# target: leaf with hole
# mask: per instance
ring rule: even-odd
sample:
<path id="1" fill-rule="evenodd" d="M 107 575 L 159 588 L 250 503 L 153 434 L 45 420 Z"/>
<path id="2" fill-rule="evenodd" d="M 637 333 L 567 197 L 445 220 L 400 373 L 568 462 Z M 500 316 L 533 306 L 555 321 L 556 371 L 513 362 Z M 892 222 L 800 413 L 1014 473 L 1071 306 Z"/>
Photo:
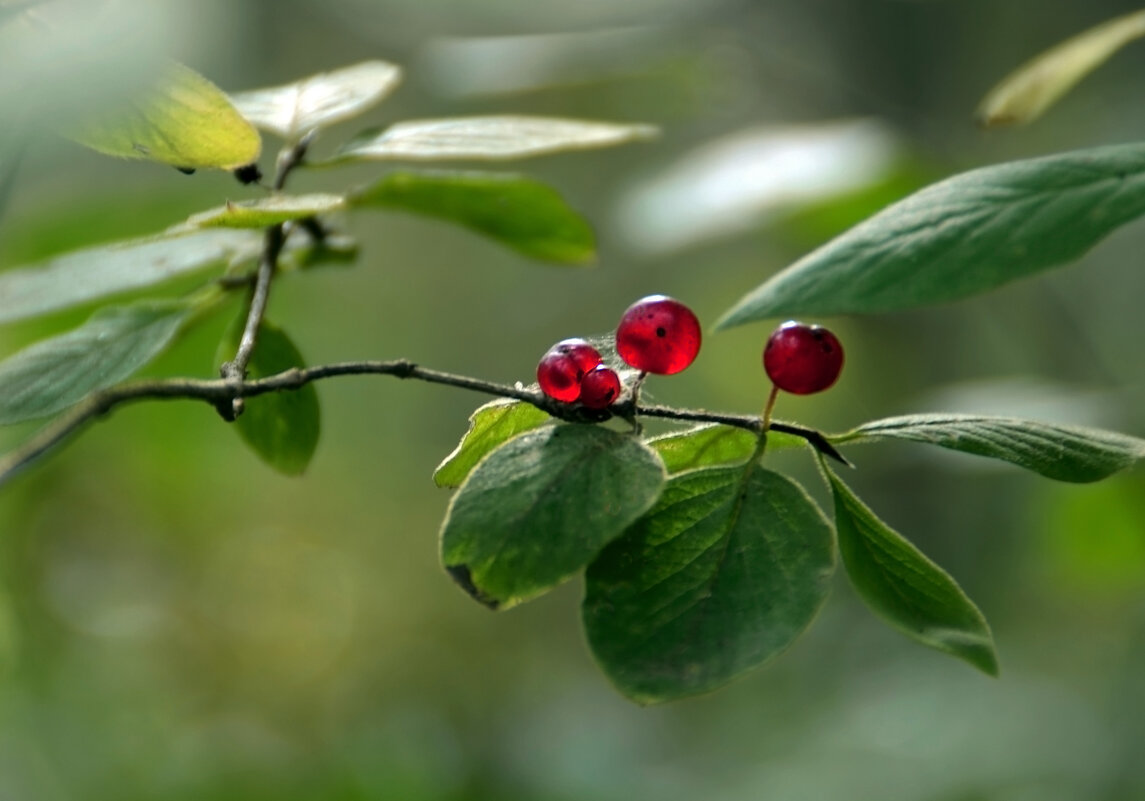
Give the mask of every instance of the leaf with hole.
<path id="1" fill-rule="evenodd" d="M 457 446 L 434 471 L 433 478 L 438 487 L 459 487 L 481 459 L 501 445 L 519 434 L 536 428 L 552 420 L 548 414 L 527 403 L 504 399 L 499 399 L 480 406 L 469 418 L 469 429 Z"/>
<path id="2" fill-rule="evenodd" d="M 889 418 L 864 424 L 849 432 L 829 438 L 834 444 L 849 444 L 891 439 L 908 440 L 1005 461 L 1055 480 L 1079 483 L 1098 481 L 1129 467 L 1145 457 L 1145 440 L 1113 432 L 1077 426 L 1043 423 L 1012 418 L 959 414 L 922 414 Z"/>
<path id="3" fill-rule="evenodd" d="M 507 608 L 550 590 L 580 572 L 603 547 L 654 504 L 664 483 L 664 468 L 657 456 L 635 437 L 597 426 L 567 424 L 541 427 L 512 438 L 485 457 L 469 475 L 452 500 L 441 534 L 441 560 L 447 571 L 473 598 L 492 608 Z"/>
<path id="4" fill-rule="evenodd" d="M 261 149 L 261 140 L 256 130 L 234 107 L 227 96 L 205 77 L 178 62 L 169 62 L 145 91 L 129 102 L 104 109 L 77 125 L 68 135 L 79 143 L 104 154 L 124 158 L 150 160 L 186 169 L 205 168 L 233 169 L 256 162 Z"/>
<path id="5" fill-rule="evenodd" d="M 416 213 L 456 223 L 496 240 L 529 257 L 557 263 L 580 264 L 592 261 L 596 254 L 595 237 L 591 227 L 580 214 L 573 210 L 553 188 L 539 181 L 519 175 L 482 172 L 449 172 L 411 171 L 391 173 L 372 185 L 352 193 L 349 199 L 352 206 L 385 208 Z"/>
<path id="6" fill-rule="evenodd" d="M 989 675 L 997 675 L 998 667 L 992 634 L 984 616 L 951 577 L 904 538 L 881 521 L 830 469 L 824 459 L 819 458 L 832 489 L 840 552 L 847 572 L 858 593 L 871 608 L 892 625 L 920 643 L 963 659 Z"/>
<path id="7" fill-rule="evenodd" d="M 1096 148 L 991 166 L 964 173 L 925 188 L 892 205 L 799 260 L 743 297 L 716 324 L 719 329 L 759 320 L 802 315 L 870 314 L 951 301 L 991 290 L 1013 280 L 1075 260 L 1117 228 L 1145 213 L 1145 143 Z"/>
<path id="8" fill-rule="evenodd" d="M 382 131 L 367 131 L 347 143 L 331 162 L 374 160 L 437 161 L 444 160 L 511 160 L 571 151 L 614 146 L 653 138 L 658 131 L 652 126 L 518 115 L 433 119 L 400 122 Z"/>
<path id="9" fill-rule="evenodd" d="M 316 449 L 320 434 L 320 410 L 317 392 L 313 384 L 307 384 L 296 390 L 269 393 L 244 399 L 244 410 L 234 423 L 240 436 L 265 463 L 285 475 L 299 475 L 305 471 Z M 297 367 L 306 367 L 299 350 L 283 330 L 264 319 L 259 328 L 256 344 L 247 372 L 250 379 L 262 378 Z M 215 363 L 221 363 L 233 358 L 239 346 L 246 320 L 242 315 L 229 330 L 218 351 Z"/>
<path id="10" fill-rule="evenodd" d="M 173 339 L 195 307 L 189 301 L 157 301 L 101 309 L 78 329 L 32 344 L 0 363 L 0 425 L 51 415 L 78 402 L 91 392 L 114 384 L 130 376 L 160 353 Z"/>
<path id="11" fill-rule="evenodd" d="M 754 464 L 749 466 L 704 468 L 676 475 L 668 481 L 657 505 L 603 551 L 588 568 L 582 614 L 589 644 L 600 666 L 622 693 L 641 704 L 666 701 L 711 691 L 784 651 L 813 620 L 826 598 L 835 566 L 834 535 L 826 518 L 802 488 L 785 477 Z"/>
<path id="12" fill-rule="evenodd" d="M 291 84 L 243 92 L 231 96 L 231 100 L 243 116 L 257 127 L 275 134 L 287 140 L 295 140 L 312 130 L 322 128 L 360 115 L 386 98 L 400 83 L 402 72 L 398 66 L 374 59 L 330 72 L 316 74 Z"/>

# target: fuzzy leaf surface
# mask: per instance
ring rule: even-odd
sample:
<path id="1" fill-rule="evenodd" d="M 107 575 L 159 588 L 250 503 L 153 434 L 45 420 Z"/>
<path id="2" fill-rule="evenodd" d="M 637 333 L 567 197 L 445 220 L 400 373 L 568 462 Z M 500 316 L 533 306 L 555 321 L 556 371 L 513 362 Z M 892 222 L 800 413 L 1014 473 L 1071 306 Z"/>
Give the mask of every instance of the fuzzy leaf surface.
<path id="1" fill-rule="evenodd" d="M 825 244 L 750 292 L 722 316 L 717 329 L 780 316 L 879 313 L 956 300 L 993 289 L 1013 280 L 1075 260 L 1117 228 L 1145 213 L 1145 143 L 1082 150 L 981 168 L 952 177 L 914 193 Z"/>
<path id="2" fill-rule="evenodd" d="M 400 160 L 423 161 L 456 160 L 511 160 L 585 149 L 608 147 L 651 138 L 656 135 L 656 128 L 646 125 L 612 123 L 518 115 L 434 119 L 400 122 L 382 131 L 367 131 L 349 142 L 333 161 L 360 160 Z"/>
<path id="3" fill-rule="evenodd" d="M 142 302 L 128 306 L 102 308 L 78 329 L 32 344 L 0 363 L 0 425 L 51 415 L 76 403 L 93 391 L 112 385 L 128 377 L 160 353 L 172 340 L 193 309 L 186 301 Z"/>
<path id="4" fill-rule="evenodd" d="M 858 593 L 873 610 L 895 627 L 920 643 L 963 659 L 989 675 L 998 675 L 998 667 L 992 634 L 984 616 L 951 577 L 907 540 L 880 520 L 821 460 L 832 489 L 839 546 L 846 570 Z"/>
<path id="5" fill-rule="evenodd" d="M 283 474 L 294 476 L 303 473 L 313 457 L 320 437 L 320 409 L 317 391 L 313 384 L 307 384 L 296 390 L 270 393 L 244 399 L 245 409 L 234 423 L 239 435 L 266 464 Z M 247 370 L 250 380 L 264 377 L 296 367 L 306 367 L 303 357 L 293 342 L 283 330 L 264 318 L 259 328 L 257 343 Z M 233 357 L 239 345 L 246 318 L 242 315 L 229 330 L 220 347 L 216 363 L 221 363 Z"/>
<path id="6" fill-rule="evenodd" d="M 670 478 L 656 506 L 603 551 L 586 572 L 586 593 L 581 612 L 589 644 L 600 666 L 622 693 L 641 704 L 666 701 L 711 691 L 784 651 L 811 622 L 826 599 L 835 566 L 834 536 L 830 524 L 804 490 L 788 478 L 754 464 L 749 467 L 717 467 L 686 472 Z"/>
<path id="7" fill-rule="evenodd" d="M 402 72 L 398 66 L 374 59 L 337 70 L 314 75 L 293 83 L 234 94 L 230 98 L 241 114 L 258 128 L 271 132 L 287 140 L 295 140 L 311 130 L 325 127 L 361 114 L 388 96 L 400 83 Z"/>
<path id="8" fill-rule="evenodd" d="M 552 419 L 548 414 L 529 404 L 514 400 L 498 399 L 481 406 L 469 417 L 469 429 L 457 446 L 434 471 L 433 480 L 438 487 L 458 488 L 481 459 L 501 445 L 519 434 L 539 427 Z"/>
<path id="9" fill-rule="evenodd" d="M 479 172 L 409 172 L 393 172 L 372 185 L 353 194 L 350 199 L 354 206 L 379 207 L 411 212 L 454 222 L 498 241 L 529 257 L 563 264 L 581 264 L 592 261 L 596 254 L 595 236 L 591 227 L 553 188 L 537 180 L 514 174 Z"/>
<path id="10" fill-rule="evenodd" d="M 93 247 L 60 255 L 41 263 L 0 271 L 0 323 L 30 318 L 120 293 L 161 283 L 178 276 L 209 268 L 256 259 L 262 246 L 262 235 L 252 231 L 217 230 L 211 231 L 172 233 Z"/>
<path id="11" fill-rule="evenodd" d="M 857 443 L 889 439 L 909 440 L 1005 461 L 1055 480 L 1078 483 L 1098 481 L 1129 467 L 1145 457 L 1145 440 L 1105 430 L 1000 417 L 959 414 L 925 414 L 889 418 L 864 424 L 847 433 L 830 439 L 835 443 Z"/>
<path id="12" fill-rule="evenodd" d="M 200 74 L 179 63 L 170 62 L 149 87 L 129 103 L 106 109 L 81 124 L 68 135 L 81 144 L 107 155 L 132 159 L 145 159 L 183 168 L 211 168 L 232 169 L 256 162 L 261 149 L 261 140 L 256 130 L 235 108 L 226 94 Z"/>
<path id="13" fill-rule="evenodd" d="M 548 591 L 581 571 L 605 545 L 653 505 L 664 484 L 664 468 L 656 455 L 634 437 L 597 426 L 568 424 L 542 427 L 508 440 L 478 464 L 451 501 L 441 536 L 441 560 L 447 571 L 472 597 L 491 608 L 507 608 Z"/>

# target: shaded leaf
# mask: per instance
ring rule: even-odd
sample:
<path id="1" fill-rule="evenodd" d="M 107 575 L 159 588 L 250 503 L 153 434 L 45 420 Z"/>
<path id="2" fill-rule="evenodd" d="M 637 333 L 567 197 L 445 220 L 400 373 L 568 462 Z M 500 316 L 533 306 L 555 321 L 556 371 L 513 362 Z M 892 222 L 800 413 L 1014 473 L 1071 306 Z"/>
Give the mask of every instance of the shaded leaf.
<path id="1" fill-rule="evenodd" d="M 42 263 L 0 272 L 0 323 L 29 318 L 119 293 L 160 283 L 177 276 L 214 266 L 255 259 L 262 246 L 262 235 L 251 231 L 230 231 L 220 230 L 155 236 L 94 247 L 57 256 Z"/>
<path id="2" fill-rule="evenodd" d="M 649 125 L 608 123 L 529 116 L 476 116 L 470 117 L 400 122 L 383 131 L 367 131 L 348 143 L 333 160 L 509 160 L 569 151 L 612 146 L 652 138 L 657 130 Z"/>
<path id="3" fill-rule="evenodd" d="M 773 317 L 883 312 L 954 300 L 990 290 L 1015 279 L 1077 259 L 1116 228 L 1145 213 L 1145 143 L 1084 150 L 976 169 L 930 186 L 889 207 L 816 250 L 750 292 L 721 317 L 717 329 Z"/>
<path id="4" fill-rule="evenodd" d="M 185 223 L 172 230 L 219 227 L 232 228 L 263 228 L 289 221 L 338 211 L 345 207 L 346 199 L 340 195 L 318 193 L 303 195 L 275 195 L 253 201 L 229 202 L 223 206 L 192 215 Z"/>
<path id="5" fill-rule="evenodd" d="M 402 72 L 398 66 L 386 62 L 373 60 L 325 73 L 320 73 L 290 84 L 238 93 L 231 96 L 231 100 L 243 116 L 257 127 L 289 140 L 296 139 L 313 129 L 324 127 L 359 115 L 387 97 L 400 83 Z"/>
<path id="6" fill-rule="evenodd" d="M 583 263 L 595 259 L 595 238 L 591 227 L 552 187 L 533 179 L 513 174 L 470 172 L 396 172 L 388 175 L 376 183 L 351 195 L 350 202 L 356 206 L 374 206 L 408 211 L 454 222 L 499 241 L 530 257 L 561 263 Z"/>
<path id="7" fill-rule="evenodd" d="M 1145 440 L 1099 429 L 1036 422 L 1011 418 L 961 414 L 926 414 L 889 418 L 868 423 L 842 435 L 831 437 L 831 441 L 837 444 L 893 439 L 909 440 L 1005 461 L 1056 480 L 1080 483 L 1097 481 L 1131 466 L 1145 456 Z"/>
<path id="8" fill-rule="evenodd" d="M 1139 11 L 1103 23 L 1063 42 L 1023 65 L 992 89 L 981 103 L 976 113 L 980 121 L 987 126 L 1028 123 L 1037 118 L 1083 78 L 1096 69 L 1121 48 L 1145 35 L 1145 11 Z"/>
<path id="9" fill-rule="evenodd" d="M 435 484 L 440 487 L 456 487 L 461 485 L 472 470 L 482 458 L 505 442 L 521 433 L 539 427 L 552 419 L 548 414 L 529 404 L 518 401 L 499 399 L 480 406 L 469 418 L 469 429 L 453 452 L 449 454 L 435 470 L 433 476 Z"/>
<path id="10" fill-rule="evenodd" d="M 181 168 L 220 168 L 230 170 L 257 161 L 261 147 L 261 141 L 257 132 L 234 107 L 226 95 L 207 79 L 182 64 L 170 61 L 146 90 L 129 103 L 108 108 L 84 122 L 68 134 L 76 141 L 105 155 L 155 161 Z"/>
<path id="11" fill-rule="evenodd" d="M 670 478 L 656 506 L 603 551 L 586 571 L 586 592 L 582 610 L 587 639 L 600 666 L 623 694 L 641 703 L 665 701 L 711 691 L 784 651 L 811 622 L 827 596 L 835 564 L 834 539 L 830 525 L 805 491 L 790 479 L 756 465 L 695 470 Z"/>
<path id="12" fill-rule="evenodd" d="M 270 393 L 244 399 L 245 408 L 234 424 L 240 436 L 265 463 L 285 475 L 299 475 L 306 469 L 316 449 L 320 434 L 320 412 L 318 394 L 313 384 L 307 384 L 297 390 Z M 265 377 L 296 367 L 305 367 L 305 363 L 298 349 L 283 330 L 264 319 L 259 329 L 256 346 L 247 371 L 249 379 Z M 239 316 L 220 346 L 217 362 L 221 363 L 235 357 L 245 324 L 245 316 Z"/>
<path id="13" fill-rule="evenodd" d="M 998 675 L 998 667 L 992 634 L 984 616 L 950 576 L 899 534 L 877 518 L 821 460 L 832 489 L 840 551 L 848 574 L 858 593 L 871 608 L 895 627 L 920 643 L 963 659 L 989 675 Z"/>
<path id="14" fill-rule="evenodd" d="M 492 452 L 477 465 L 453 498 L 441 532 L 441 562 L 459 584 L 477 600 L 493 608 L 507 608 L 548 591 L 578 573 L 610 541 L 655 503 L 664 481 L 664 469 L 657 456 L 634 437 L 597 426 L 568 424 L 543 427 L 517 436 Z"/>
<path id="15" fill-rule="evenodd" d="M 128 377 L 156 356 L 170 343 L 193 309 L 187 301 L 164 301 L 101 309 L 82 326 L 67 333 L 38 342 L 22 350 L 0 363 L 0 423 L 5 424 L 51 415 L 78 402 L 91 392 L 114 384 Z"/>

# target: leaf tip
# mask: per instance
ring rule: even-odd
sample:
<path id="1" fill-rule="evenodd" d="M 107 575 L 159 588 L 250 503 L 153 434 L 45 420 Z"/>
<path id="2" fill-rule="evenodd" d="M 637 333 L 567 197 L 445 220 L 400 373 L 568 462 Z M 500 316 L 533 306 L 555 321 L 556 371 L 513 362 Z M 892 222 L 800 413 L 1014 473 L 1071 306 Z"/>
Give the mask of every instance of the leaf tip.
<path id="1" fill-rule="evenodd" d="M 499 609 L 501 602 L 483 591 L 473 582 L 471 572 L 468 565 L 461 564 L 455 565 L 446 565 L 445 569 L 452 579 L 469 595 L 474 599 L 491 610 L 495 611 Z"/>

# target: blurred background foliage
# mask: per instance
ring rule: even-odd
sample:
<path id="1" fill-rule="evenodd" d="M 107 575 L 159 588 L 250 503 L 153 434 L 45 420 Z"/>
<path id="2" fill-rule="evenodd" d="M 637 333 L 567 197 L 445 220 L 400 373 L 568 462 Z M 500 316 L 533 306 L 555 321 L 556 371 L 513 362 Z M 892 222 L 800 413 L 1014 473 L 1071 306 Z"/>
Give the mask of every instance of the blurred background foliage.
<path id="1" fill-rule="evenodd" d="M 1145 476 L 1138 470 L 1089 487 L 1057 484 L 982 462 L 895 443 L 857 450 L 853 484 L 878 513 L 954 574 L 994 624 L 1003 677 L 993 681 L 884 627 L 857 602 L 842 576 L 820 621 L 778 662 L 711 696 L 644 710 L 621 699 L 592 664 L 578 628 L 579 582 L 504 615 L 488 613 L 455 588 L 436 563 L 436 532 L 449 497 L 429 480 L 482 398 L 432 386 L 358 377 L 322 383 L 323 441 L 305 478 L 284 479 L 263 466 L 207 405 L 181 402 L 125 408 L 0 492 L 0 800 L 104 799 L 776 799 L 1088 800 L 1145 799 Z M 1019 63 L 1075 32 L 1135 8 L 1128 2 L 945 0 L 387 0 L 113 2 L 48 49 L 0 46 L 0 167 L 7 199 L 0 222 L 0 267 L 13 267 L 82 245 L 155 231 L 224 200 L 256 196 L 226 175 L 107 160 L 46 132 L 58 103 L 92 98 L 87 82 L 138 74 L 159 55 L 178 57 L 230 91 L 285 82 L 373 57 L 405 65 L 405 84 L 366 121 L 512 111 L 659 124 L 664 134 L 653 143 L 534 160 L 519 167 L 552 183 L 599 228 L 600 264 L 589 271 L 537 265 L 463 231 L 409 216 L 372 214 L 341 221 L 363 244 L 359 264 L 316 271 L 275 285 L 270 316 L 289 331 L 310 362 L 399 357 L 499 381 L 530 381 L 537 357 L 557 338 L 607 333 L 634 297 L 661 291 L 684 299 L 709 323 L 751 287 L 843 228 L 923 183 L 977 165 L 1145 136 L 1145 46 L 1129 47 L 1031 128 L 983 133 L 970 120 L 979 97 Z M 1143 226 L 1120 231 L 1079 264 L 974 300 L 916 312 L 828 321 L 847 345 L 849 364 L 837 388 L 821 397 L 782 399 L 778 416 L 835 431 L 880 416 L 927 410 L 1007 413 L 1145 432 L 1145 362 L 1140 358 Z M 767 392 L 758 357 L 767 329 L 751 326 L 710 337 L 692 370 L 646 387 L 658 402 L 751 412 Z M 149 372 L 205 376 L 236 305 L 186 337 Z M 0 328 L 3 352 L 83 319 L 84 310 Z M 377 166 L 295 174 L 295 189 L 341 188 L 378 175 Z M 823 498 L 805 456 L 775 455 Z M 357 130 L 352 122 L 327 133 L 316 147 L 323 154 Z M 5 447 L 34 428 L 4 430 Z"/>

